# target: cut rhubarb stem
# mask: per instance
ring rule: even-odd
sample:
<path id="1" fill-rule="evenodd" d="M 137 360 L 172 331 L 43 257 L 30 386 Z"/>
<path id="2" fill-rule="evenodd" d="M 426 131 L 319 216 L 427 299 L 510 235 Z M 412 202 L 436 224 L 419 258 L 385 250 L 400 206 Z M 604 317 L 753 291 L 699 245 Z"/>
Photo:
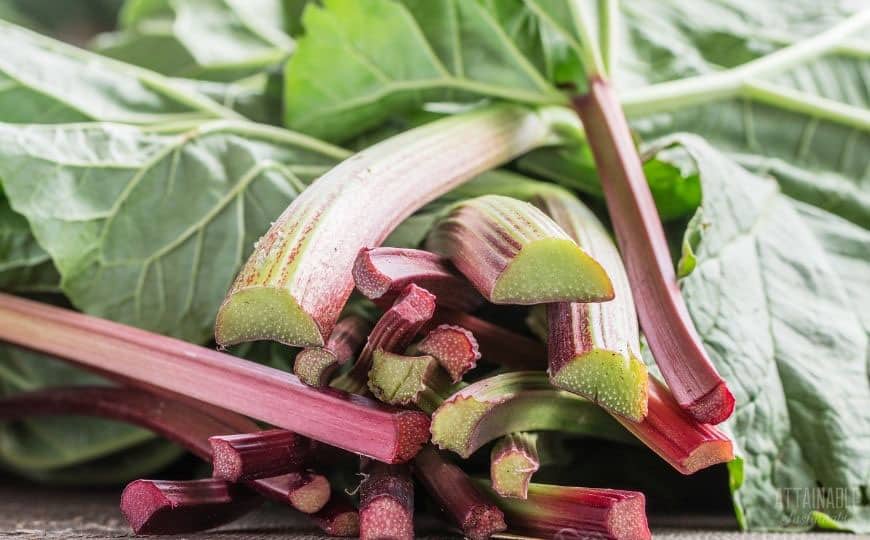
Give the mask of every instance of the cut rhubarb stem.
<path id="1" fill-rule="evenodd" d="M 212 436 L 209 440 L 212 449 L 213 467 L 213 477 L 231 482 L 272 477 L 292 472 L 301 472 L 311 464 L 313 444 L 309 439 L 282 429 L 274 429 L 252 433 Z"/>
<path id="2" fill-rule="evenodd" d="M 490 474 L 492 489 L 501 497 L 526 499 L 531 476 L 541 467 L 537 447 L 538 435 L 530 433 L 518 433 L 507 435 L 498 441 L 492 449 L 490 461 Z"/>
<path id="3" fill-rule="evenodd" d="M 407 356 L 380 350 L 375 351 L 373 364 L 369 374 L 368 387 L 379 400 L 389 404 L 405 406 L 413 405 L 430 414 L 442 403 L 444 395 L 449 392 L 450 384 L 447 375 L 432 356 Z"/>
<path id="4" fill-rule="evenodd" d="M 450 376 L 453 383 L 457 383 L 462 380 L 463 375 L 475 367 L 477 362 L 481 357 L 478 343 L 472 332 L 460 326 L 452 325 L 439 325 L 428 333 L 424 339 L 415 347 L 418 352 L 434 357 Z"/>
<path id="5" fill-rule="evenodd" d="M 399 465 L 388 465 L 364 459 L 360 470 L 364 478 L 360 486 L 360 540 L 414 540 L 414 486 L 407 466 Z"/>
<path id="6" fill-rule="evenodd" d="M 355 537 L 359 535 L 360 527 L 360 523 L 359 514 L 356 508 L 351 504 L 343 493 L 334 492 L 331 496 L 329 502 L 319 511 L 310 516 L 325 533 L 330 536 L 343 537 Z"/>
<path id="7" fill-rule="evenodd" d="M 369 336 L 365 346 L 354 364 L 349 371 L 336 378 L 331 385 L 341 390 L 357 394 L 367 391 L 368 376 L 374 353 L 378 349 L 388 352 L 403 352 L 435 313 L 435 297 L 423 288 L 410 284 L 378 321 Z"/>
<path id="8" fill-rule="evenodd" d="M 445 324 L 457 326 L 464 328 L 471 332 L 477 340 L 481 358 L 488 362 L 498 364 L 513 370 L 527 370 L 544 369 L 546 365 L 547 350 L 543 344 L 534 340 L 472 315 L 454 310 L 444 309 L 438 309 L 430 326 L 436 327 L 441 324 Z"/>
<path id="9" fill-rule="evenodd" d="M 649 400 L 648 414 L 642 422 L 633 422 L 617 415 L 613 416 L 627 429 L 652 450 L 682 474 L 688 475 L 715 464 L 728 462 L 734 458 L 731 440 L 716 427 L 698 422 L 680 407 L 666 387 L 654 377 L 650 377 L 648 390 Z"/>
<path id="10" fill-rule="evenodd" d="M 365 343 L 371 326 L 367 320 L 355 315 L 350 315 L 338 321 L 324 347 L 308 347 L 299 352 L 294 361 L 293 371 L 301 381 L 311 386 L 320 387 L 327 386 L 336 370 L 349 361 L 361 350 Z"/>
<path id="11" fill-rule="evenodd" d="M 385 247 L 361 250 L 356 259 L 353 269 L 354 281 L 358 290 L 378 305 L 385 308 L 391 305 L 398 295 L 410 284 L 415 284 L 435 295 L 438 305 L 461 311 L 472 311 L 481 305 L 484 300 L 472 285 L 463 277 L 459 275 L 447 259 L 433 253 L 421 250 Z"/>
<path id="12" fill-rule="evenodd" d="M 253 253 L 237 277 L 217 315 L 215 338 L 221 346 L 247 341 L 269 339 L 295 346 L 323 346 L 353 288 L 352 266 L 361 248 L 378 246 L 400 222 L 425 204 L 456 186 L 531 149 L 556 142 L 553 126 L 562 120 L 559 112 L 547 109 L 536 110 L 510 105 L 498 105 L 442 119 L 403 133 L 370 147 L 346 160 L 317 180 L 295 199 L 257 244 Z"/>
<path id="13" fill-rule="evenodd" d="M 443 457 L 432 446 L 427 446 L 420 452 L 415 460 L 415 474 L 428 492 L 448 514 L 460 528 L 465 536 L 473 540 L 483 540 L 507 528 L 502 511 L 485 496 L 481 492 L 470 478 L 458 467 Z"/>
<path id="14" fill-rule="evenodd" d="M 432 415 L 432 442 L 443 449 L 451 450 L 465 458 L 490 441 L 511 433 L 527 431 L 557 431 L 608 438 L 619 441 L 630 440 L 630 436 L 602 410 L 589 401 L 570 393 L 554 389 L 543 372 L 513 372 L 498 375 L 473 383 L 451 396 Z"/>
<path id="15" fill-rule="evenodd" d="M 287 502 L 294 508 L 306 514 L 312 514 L 321 510 L 328 503 L 331 493 L 331 487 L 328 479 L 323 475 L 308 471 L 307 472 L 291 473 L 266 479 L 259 481 L 270 486 L 276 493 L 280 494 L 280 498 L 274 496 L 270 497 Z"/>
<path id="16" fill-rule="evenodd" d="M 548 351 L 550 380 L 554 386 L 584 396 L 612 412 L 636 421 L 641 421 L 647 412 L 647 390 L 648 376 L 646 367 L 640 359 L 639 334 L 635 309 L 629 282 L 619 254 L 605 229 L 593 213 L 570 193 L 555 190 L 540 195 L 535 203 L 558 224 L 588 253 L 601 263 L 613 283 L 615 297 L 612 301 L 601 303 L 556 303 L 547 305 Z"/>
<path id="17" fill-rule="evenodd" d="M 527 500 L 507 499 L 495 499 L 505 514 L 511 532 L 538 538 L 565 538 L 631 540 L 647 540 L 651 538 L 645 511 L 645 499 L 643 493 L 621 490 L 534 484 L 529 485 Z M 485 482 L 477 482 L 481 487 L 488 491 Z"/>
<path id="18" fill-rule="evenodd" d="M 588 94 L 574 99 L 574 106 L 581 119 L 599 171 L 608 208 L 626 266 L 641 325 L 660 370 L 680 406 L 701 423 L 717 424 L 728 418 L 734 410 L 734 398 L 708 357 L 691 320 L 679 290 L 666 238 L 627 123 L 613 88 L 607 81 L 596 77 L 590 81 Z"/>
<path id="19" fill-rule="evenodd" d="M 427 238 L 427 249 L 446 256 L 490 302 L 501 304 L 533 304 L 564 301 L 593 302 L 613 299 L 612 285 L 604 269 L 597 261 L 582 250 L 563 230 L 541 211 L 529 203 L 500 195 L 487 195 L 457 203 L 448 214 L 437 223 Z"/>
<path id="20" fill-rule="evenodd" d="M 127 383 L 160 388 L 239 413 L 337 447 L 386 462 L 402 462 L 412 458 L 428 437 L 429 419 L 422 412 L 399 410 L 372 400 L 333 390 L 317 390 L 307 386 L 290 374 L 189 343 L 64 309 L 0 293 L 0 339 L 70 361 L 99 373 L 122 377 Z"/>
<path id="21" fill-rule="evenodd" d="M 233 521 L 257 507 L 262 500 L 243 487 L 217 479 L 181 481 L 137 480 L 127 485 L 121 496 L 121 512 L 136 535 L 164 534 L 169 535 L 189 533 L 211 529 Z"/>

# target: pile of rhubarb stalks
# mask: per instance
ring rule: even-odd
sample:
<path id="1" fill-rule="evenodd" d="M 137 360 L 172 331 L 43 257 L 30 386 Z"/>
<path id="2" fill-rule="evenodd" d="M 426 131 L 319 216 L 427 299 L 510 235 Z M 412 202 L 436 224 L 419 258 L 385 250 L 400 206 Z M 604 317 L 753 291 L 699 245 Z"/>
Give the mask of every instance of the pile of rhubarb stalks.
<path id="1" fill-rule="evenodd" d="M 572 194 L 554 185 L 526 201 L 492 194 L 443 205 L 420 249 L 377 247 L 408 216 L 457 185 L 528 150 L 536 137 L 533 113 L 519 108 L 496 106 L 423 126 L 382 142 L 341 163 L 302 193 L 259 241 L 217 314 L 215 337 L 220 348 L 247 341 L 272 340 L 297 347 L 293 375 L 208 348 L 22 298 L 0 295 L 0 339 L 62 358 L 112 379 L 118 386 L 53 388 L 0 399 L 0 421 L 41 415 L 74 414 L 114 419 L 146 427 L 213 465 L 212 478 L 191 481 L 137 480 L 126 486 L 120 507 L 136 534 L 176 534 L 208 529 L 232 521 L 270 498 L 305 514 L 328 535 L 386 539 L 414 538 L 414 497 L 425 492 L 457 531 L 475 540 L 503 533 L 542 537 L 649 539 L 644 495 L 638 492 L 534 483 L 539 468 L 565 466 L 561 435 L 641 442 L 683 475 L 733 459 L 731 442 L 715 425 L 730 417 L 735 401 L 705 354 L 681 300 L 664 236 L 633 147 L 612 143 L 627 136 L 627 127 L 606 117 L 608 93 L 597 96 L 594 89 L 576 105 L 595 151 L 620 252 L 597 216 Z M 462 461 L 484 447 L 490 448 L 490 477 L 468 476 Z M 525 314 L 528 332 L 502 326 L 490 315 L 500 309 Z M 651 375 L 641 357 L 639 322 L 664 381 Z M 467 165 L 459 171 L 442 164 L 445 153 Z M 378 317 L 365 317 L 355 305 L 377 306 Z M 511 148 L 490 156 L 488 148 Z"/>

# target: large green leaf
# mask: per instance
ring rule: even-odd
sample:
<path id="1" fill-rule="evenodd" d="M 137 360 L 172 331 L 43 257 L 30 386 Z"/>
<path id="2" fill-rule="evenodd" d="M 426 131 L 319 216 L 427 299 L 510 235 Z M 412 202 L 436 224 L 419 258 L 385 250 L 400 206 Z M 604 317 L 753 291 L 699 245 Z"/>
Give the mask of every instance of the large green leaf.
<path id="1" fill-rule="evenodd" d="M 99 36 L 93 47 L 102 54 L 173 76 L 222 81 L 230 81 L 249 76 L 284 61 L 294 48 L 294 42 L 283 27 L 285 17 L 283 3 L 279 0 L 133 0 L 126 3 L 120 19 L 121 31 Z"/>
<path id="2" fill-rule="evenodd" d="M 851 296 L 853 290 L 869 286 L 870 264 L 866 256 L 870 232 L 821 209 L 794 201 L 783 194 L 776 182 L 748 172 L 695 136 L 679 135 L 653 143 L 656 149 L 677 145 L 693 159 L 703 188 L 702 204 L 686 235 L 691 240 L 694 269 L 680 284 L 693 319 L 711 357 L 737 397 L 736 413 L 727 425 L 733 434 L 742 463 L 734 463 L 735 502 L 746 527 L 753 529 L 799 529 L 813 526 L 811 511 L 821 512 L 836 520 L 842 527 L 865 532 L 870 530 L 870 507 L 861 504 L 861 492 L 870 486 L 870 391 L 867 365 L 870 306 Z M 817 494 L 834 494 L 836 489 L 847 497 L 827 507 Z M 831 491 L 813 491 L 820 486 Z"/>
<path id="3" fill-rule="evenodd" d="M 19 123 L 54 123 L 98 120 L 147 125 L 161 125 L 169 122 L 202 120 L 215 117 L 236 116 L 232 111 L 199 94 L 187 90 L 158 74 L 96 55 L 0 20 L 0 101 L 0 121 Z"/>
<path id="4" fill-rule="evenodd" d="M 59 277 L 49 256 L 37 243 L 25 218 L 12 210 L 5 196 L 0 196 L 0 289 L 21 292 L 54 292 L 59 290 Z"/>
<path id="5" fill-rule="evenodd" d="M 129 126 L 102 124 L 0 126 L 0 179 L 13 209 L 27 219 L 39 244 L 48 252 L 62 276 L 61 287 L 75 306 L 86 312 L 198 343 L 210 338 L 216 311 L 237 270 L 250 252 L 252 245 L 301 189 L 302 184 L 321 173 L 347 152 L 304 136 L 255 124 L 218 122 L 178 135 L 157 135 Z"/>

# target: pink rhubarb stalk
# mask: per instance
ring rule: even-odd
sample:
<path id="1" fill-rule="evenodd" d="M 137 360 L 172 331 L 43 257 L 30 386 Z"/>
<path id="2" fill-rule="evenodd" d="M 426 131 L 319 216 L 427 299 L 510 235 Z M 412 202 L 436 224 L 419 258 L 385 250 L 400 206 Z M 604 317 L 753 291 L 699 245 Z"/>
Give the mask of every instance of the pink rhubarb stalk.
<path id="1" fill-rule="evenodd" d="M 424 339 L 415 347 L 418 352 L 434 357 L 450 376 L 453 383 L 458 383 L 462 378 L 464 374 L 475 367 L 477 362 L 481 357 L 478 343 L 472 332 L 460 326 L 452 325 L 439 325 L 428 333 Z"/>
<path id="2" fill-rule="evenodd" d="M 581 119 L 600 174 L 608 208 L 625 263 L 638 311 L 640 323 L 658 365 L 677 402 L 699 422 L 717 424 L 727 419 L 734 410 L 734 398 L 708 357 L 693 324 L 679 290 L 665 235 L 626 120 L 612 86 L 601 77 L 592 77 L 587 94 L 574 99 L 574 107 Z"/>
<path id="3" fill-rule="evenodd" d="M 0 339 L 71 361 L 88 369 L 112 376 L 120 376 L 126 383 L 159 388 L 233 411 L 343 449 L 387 462 L 403 462 L 413 457 L 428 437 L 428 418 L 421 412 L 395 409 L 372 400 L 334 390 L 316 390 L 303 384 L 295 377 L 284 372 L 175 339 L 64 309 L 0 293 Z"/>
<path id="4" fill-rule="evenodd" d="M 476 487 L 473 482 L 460 468 L 443 457 L 433 447 L 427 446 L 420 452 L 415 460 L 415 474 L 428 492 L 448 514 L 459 527 L 465 536 L 473 540 L 485 540 L 494 534 L 506 530 L 506 526 L 503 512 Z"/>
<path id="5" fill-rule="evenodd" d="M 414 488 L 408 468 L 402 465 L 390 465 L 364 460 L 360 470 L 364 478 L 360 486 L 360 540 L 414 540 Z"/>
<path id="6" fill-rule="evenodd" d="M 435 297 L 423 288 L 410 284 L 377 322 L 369 336 L 365 346 L 351 369 L 346 373 L 336 378 L 332 385 L 336 388 L 353 393 L 362 393 L 367 391 L 368 376 L 375 350 L 401 353 L 409 346 L 417 334 L 432 317 L 435 311 Z"/>
<path id="7" fill-rule="evenodd" d="M 212 436 L 209 440 L 212 449 L 213 477 L 231 482 L 272 477 L 292 472 L 300 472 L 311 464 L 313 445 L 312 441 L 296 434 L 282 429 L 274 429 L 252 433 Z"/>
<path id="8" fill-rule="evenodd" d="M 357 257 L 353 269 L 353 275 L 356 288 L 364 295 L 382 307 L 389 307 L 398 295 L 410 284 L 415 284 L 435 295 L 438 305 L 461 311 L 472 311 L 483 303 L 483 298 L 465 278 L 459 275 L 448 260 L 433 253 L 421 250 L 386 247 L 362 249 Z"/>
<path id="9" fill-rule="evenodd" d="M 306 384 L 317 387 L 323 387 L 328 385 L 336 370 L 347 363 L 361 350 L 365 343 L 371 326 L 367 320 L 355 315 L 350 315 L 338 321 L 329 337 L 324 347 L 308 347 L 299 352 L 294 361 L 293 371 Z"/>
<path id="10" fill-rule="evenodd" d="M 328 503 L 319 511 L 310 516 L 325 533 L 330 536 L 343 537 L 355 537 L 359 536 L 360 528 L 360 523 L 359 514 L 357 510 L 348 500 L 344 493 L 333 493 Z"/>
<path id="11" fill-rule="evenodd" d="M 530 433 L 517 433 L 506 435 L 493 446 L 490 459 L 490 476 L 492 488 L 500 497 L 526 499 L 530 480 L 532 476 L 540 467 L 540 461 L 537 447 L 538 435 Z"/>

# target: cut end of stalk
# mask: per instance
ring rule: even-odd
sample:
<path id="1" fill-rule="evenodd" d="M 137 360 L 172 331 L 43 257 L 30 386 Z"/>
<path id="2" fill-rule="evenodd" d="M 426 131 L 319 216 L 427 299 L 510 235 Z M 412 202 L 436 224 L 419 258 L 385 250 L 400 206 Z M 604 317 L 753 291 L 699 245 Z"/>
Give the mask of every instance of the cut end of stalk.
<path id="1" fill-rule="evenodd" d="M 234 449 L 230 443 L 217 437 L 213 437 L 209 439 L 212 450 L 213 477 L 231 482 L 238 482 L 244 474 L 242 456 Z"/>
<path id="2" fill-rule="evenodd" d="M 450 450 L 465 458 L 470 457 L 470 442 L 476 429 L 485 415 L 496 406 L 496 404 L 481 402 L 472 397 L 458 396 L 444 403 L 433 415 L 431 429 L 433 443 L 442 449 Z"/>
<path id="3" fill-rule="evenodd" d="M 607 518 L 607 528 L 610 534 L 610 538 L 629 540 L 638 540 L 650 538 L 650 533 L 646 519 L 645 504 L 645 498 L 642 493 L 638 493 L 633 497 L 624 499 L 613 504 L 609 511 Z"/>
<path id="4" fill-rule="evenodd" d="M 327 478 L 319 474 L 304 473 L 300 475 L 292 473 L 289 476 L 298 478 L 291 478 L 291 483 L 295 483 L 299 485 L 289 490 L 288 499 L 293 508 L 307 514 L 312 514 L 321 510 L 329 501 L 331 494 L 331 488 Z"/>
<path id="5" fill-rule="evenodd" d="M 365 510 L 360 513 L 360 540 L 403 539 L 414 539 L 413 515 L 409 514 L 408 509 L 395 499 L 387 496 L 381 496 L 367 504 Z"/>
<path id="6" fill-rule="evenodd" d="M 534 241 L 524 246 L 521 250 L 498 277 L 492 290 L 491 301 L 498 304 L 518 304 L 525 305 L 556 302 L 599 302 L 613 299 L 614 295 L 613 285 L 604 268 L 569 239 L 551 238 Z"/>
<path id="7" fill-rule="evenodd" d="M 465 521 L 461 526 L 465 536 L 472 540 L 486 540 L 496 533 L 506 530 L 507 528 L 504 515 L 498 508 L 490 505 L 481 505 L 473 508 L 469 513 Z"/>
<path id="8" fill-rule="evenodd" d="M 360 528 L 360 520 L 358 511 L 351 504 L 343 494 L 338 493 L 334 493 L 325 507 L 316 513 L 310 516 L 326 534 L 330 536 L 343 537 L 355 537 L 359 536 Z"/>
<path id="9" fill-rule="evenodd" d="M 369 373 L 368 387 L 379 400 L 387 403 L 397 405 L 413 405 L 419 393 L 426 390 L 425 380 L 429 377 L 426 375 L 438 366 L 433 356 L 407 356 L 391 353 L 379 349 L 374 352 L 372 368 Z"/>
<path id="10" fill-rule="evenodd" d="M 634 421 L 642 421 L 648 411 L 648 373 L 645 365 L 632 355 L 627 357 L 617 352 L 599 349 L 594 349 L 575 357 L 555 373 L 550 373 L 551 383 L 557 387 L 588 398 L 609 411 Z"/>
<path id="11" fill-rule="evenodd" d="M 399 433 L 397 439 L 397 444 L 394 463 L 403 463 L 415 457 L 423 446 L 429 441 L 430 435 L 430 419 L 428 415 L 418 411 L 406 411 L 397 414 L 397 426 Z"/>
<path id="12" fill-rule="evenodd" d="M 152 523 L 157 515 L 171 511 L 172 503 L 150 480 L 137 480 L 127 485 L 121 496 L 121 509 L 127 522 L 135 534 L 159 534 L 163 531 L 156 530 Z"/>
<path id="13" fill-rule="evenodd" d="M 299 304 L 287 290 L 271 287 L 249 287 L 232 292 L 220 307 L 215 326 L 215 338 L 220 348 L 243 342 L 259 340 L 271 340 L 293 346 L 308 347 L 319 347 L 324 345 L 324 338 L 314 319 L 301 308 Z"/>
<path id="14" fill-rule="evenodd" d="M 513 452 L 493 459 L 491 463 L 491 478 L 493 490 L 501 497 L 517 498 L 522 499 L 527 498 L 528 487 L 533 474 L 538 470 L 539 464 L 528 456 L 521 453 Z"/>
<path id="15" fill-rule="evenodd" d="M 734 459 L 733 448 L 732 444 L 730 440 L 712 440 L 699 446 L 689 454 L 678 469 L 683 474 L 690 475 L 715 464 L 726 463 Z"/>
<path id="16" fill-rule="evenodd" d="M 323 387 L 328 385 L 330 378 L 338 366 L 338 361 L 335 354 L 325 348 L 319 347 L 307 347 L 300 352 L 295 358 L 293 367 L 294 373 L 302 382 L 310 386 L 317 387 Z"/>
<path id="17" fill-rule="evenodd" d="M 472 333 L 463 327 L 452 325 L 440 325 L 433 330 L 418 344 L 417 349 L 422 353 L 433 356 L 448 373 L 453 383 L 459 382 L 465 373 L 476 366 L 477 361 L 481 358 L 478 342 Z"/>
<path id="18" fill-rule="evenodd" d="M 708 424 L 715 425 L 725 421 L 732 415 L 735 405 L 735 399 L 724 381 L 720 381 L 713 389 L 703 396 L 697 399 L 685 407 L 691 416 L 700 422 Z"/>

